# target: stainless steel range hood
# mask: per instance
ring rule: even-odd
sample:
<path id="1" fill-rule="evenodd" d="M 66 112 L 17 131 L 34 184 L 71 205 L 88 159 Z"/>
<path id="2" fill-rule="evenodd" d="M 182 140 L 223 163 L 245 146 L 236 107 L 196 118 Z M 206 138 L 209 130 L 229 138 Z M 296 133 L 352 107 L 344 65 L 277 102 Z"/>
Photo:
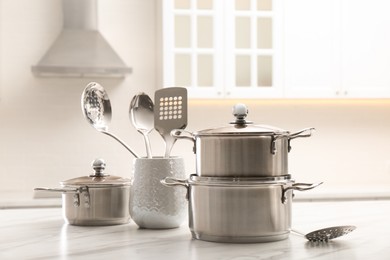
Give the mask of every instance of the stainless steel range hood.
<path id="1" fill-rule="evenodd" d="M 38 63 L 38 64 L 32 67 L 32 71 L 36 76 L 57 77 L 82 77 L 86 76 L 115 77 L 122 77 L 131 72 L 133 70 L 126 65 L 106 40 L 99 32 L 97 28 L 97 4 L 96 0 L 62 0 L 63 14 L 63 29 L 58 37 L 50 48 Z"/>

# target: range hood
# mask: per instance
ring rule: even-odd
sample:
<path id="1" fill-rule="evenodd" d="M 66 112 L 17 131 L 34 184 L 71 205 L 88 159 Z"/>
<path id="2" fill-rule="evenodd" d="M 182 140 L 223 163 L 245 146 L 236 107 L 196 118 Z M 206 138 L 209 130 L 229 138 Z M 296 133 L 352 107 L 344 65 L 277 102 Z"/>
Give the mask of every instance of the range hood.
<path id="1" fill-rule="evenodd" d="M 62 0 L 63 16 L 63 28 L 60 34 L 51 47 L 36 65 L 32 67 L 32 71 L 36 76 L 51 77 L 87 77 L 91 76 L 110 77 L 124 77 L 126 74 L 131 73 L 132 69 L 128 67 L 113 49 L 104 37 L 99 32 L 97 26 L 97 4 L 96 0 Z"/>

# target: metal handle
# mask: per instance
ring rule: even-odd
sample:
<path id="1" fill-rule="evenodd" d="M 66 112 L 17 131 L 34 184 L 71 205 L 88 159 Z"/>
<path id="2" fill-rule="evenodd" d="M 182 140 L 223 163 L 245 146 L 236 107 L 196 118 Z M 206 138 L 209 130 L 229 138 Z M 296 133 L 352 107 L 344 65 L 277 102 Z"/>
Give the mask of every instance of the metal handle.
<path id="1" fill-rule="evenodd" d="M 179 179 L 171 177 L 167 177 L 161 180 L 160 179 L 161 184 L 165 185 L 166 186 L 172 187 L 173 186 L 183 186 L 187 188 L 189 187 L 188 181 L 185 179 Z"/>
<path id="2" fill-rule="evenodd" d="M 290 232 L 301 236 L 304 237 L 305 237 L 305 234 L 299 231 L 294 229 L 290 229 Z"/>
<path id="3" fill-rule="evenodd" d="M 176 139 L 185 139 L 191 141 L 194 145 L 193 147 L 193 151 L 196 155 L 196 151 L 195 138 L 194 134 L 188 131 L 181 129 L 173 129 L 170 133 L 170 135 Z"/>
<path id="4" fill-rule="evenodd" d="M 311 133 L 314 132 L 315 128 L 311 127 L 310 128 L 306 128 L 299 131 L 291 134 L 288 136 L 289 140 L 291 140 L 296 138 L 305 137 L 309 137 L 313 134 Z"/>
<path id="5" fill-rule="evenodd" d="M 181 129 L 173 129 L 170 133 L 171 136 L 177 139 L 184 139 L 189 140 L 193 142 L 195 141 L 195 138 L 193 134 L 189 131 L 188 131 Z"/>
<path id="6" fill-rule="evenodd" d="M 171 177 L 167 177 L 164 179 L 160 180 L 160 183 L 164 185 L 165 186 L 169 187 L 180 186 L 185 187 L 187 191 L 186 196 L 187 201 L 189 198 L 189 184 L 187 180 L 185 179 L 179 179 Z"/>
<path id="7" fill-rule="evenodd" d="M 315 128 L 311 127 L 310 128 L 306 128 L 292 134 L 288 135 L 288 152 L 292 151 L 291 150 L 291 147 L 290 142 L 292 139 L 304 137 L 310 137 L 315 130 Z"/>
<path id="8" fill-rule="evenodd" d="M 313 184 L 307 183 L 295 183 L 291 186 L 286 188 L 285 190 L 294 189 L 292 190 L 304 191 L 312 189 L 324 183 L 322 182 L 318 182 L 320 183 L 311 183 Z"/>
<path id="9" fill-rule="evenodd" d="M 40 187 L 38 188 L 34 188 L 35 191 L 42 191 L 53 192 L 70 193 L 79 193 L 81 192 L 79 188 L 50 188 L 44 187 Z"/>
<path id="10" fill-rule="evenodd" d="M 116 136 L 113 134 L 102 129 L 96 129 L 102 133 L 107 135 L 115 139 L 116 140 L 132 154 L 135 158 L 139 158 L 139 154 L 138 156 L 129 146 Z"/>
<path id="11" fill-rule="evenodd" d="M 311 183 L 313 184 L 307 183 L 295 183 L 292 185 L 286 188 L 283 187 L 282 196 L 282 202 L 283 204 L 286 203 L 287 199 L 286 193 L 290 190 L 294 190 L 303 191 L 310 190 L 324 183 L 322 182 L 318 182 L 320 183 Z"/>
<path id="12" fill-rule="evenodd" d="M 89 190 L 88 186 L 81 186 L 77 188 L 48 188 L 44 187 L 34 188 L 35 191 L 42 191 L 53 192 L 70 193 L 74 193 L 73 198 L 73 204 L 76 208 L 80 206 L 80 194 L 83 194 L 84 198 L 84 207 L 89 208 L 90 206 L 90 199 Z"/>

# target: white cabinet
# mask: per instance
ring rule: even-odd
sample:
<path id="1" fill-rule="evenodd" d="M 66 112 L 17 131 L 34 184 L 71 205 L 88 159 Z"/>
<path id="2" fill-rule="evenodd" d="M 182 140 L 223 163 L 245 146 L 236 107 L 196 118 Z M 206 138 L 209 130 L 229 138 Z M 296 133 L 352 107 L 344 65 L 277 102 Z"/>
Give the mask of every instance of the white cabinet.
<path id="1" fill-rule="evenodd" d="M 265 0 L 231 0 L 227 1 L 207 0 L 198 1 L 182 0 L 166 0 L 163 4 L 163 62 L 164 66 L 163 81 L 164 86 L 188 86 L 190 97 L 203 98 L 256 98 L 279 97 L 283 95 L 283 86 L 281 81 L 282 41 L 280 37 L 283 30 L 281 22 L 282 18 L 281 1 Z"/>
<path id="2" fill-rule="evenodd" d="M 341 26 L 341 82 L 348 96 L 355 97 L 390 97 L 390 17 L 389 13 L 390 7 L 390 2 L 385 0 L 373 0 L 369 1 L 357 0 L 342 0 Z"/>
<path id="3" fill-rule="evenodd" d="M 390 28 L 390 1 L 382 0 L 365 1 L 361 0 L 233 0 L 226 1 L 206 0 L 199 1 L 180 0 L 166 0 L 163 5 L 163 20 L 164 86 L 188 86 L 192 97 L 216 98 L 390 98 Z"/>
<path id="4" fill-rule="evenodd" d="M 285 96 L 303 98 L 307 97 L 320 98 L 379 98 L 390 97 L 390 17 L 388 13 L 390 2 L 383 0 L 364 1 L 360 0 L 294 0 L 285 2 L 285 44 L 284 49 L 285 59 L 284 68 L 285 66 L 284 82 Z"/>
<path id="5" fill-rule="evenodd" d="M 284 52 L 285 58 L 284 69 L 284 83 L 285 95 L 288 97 L 327 97 L 334 96 L 337 90 L 338 84 L 338 68 L 339 58 L 337 54 L 337 50 L 339 42 L 336 34 L 338 25 L 338 21 L 334 15 L 337 9 L 334 5 L 333 1 L 321 0 L 292 0 L 290 1 L 285 1 L 284 23 L 285 33 Z"/>

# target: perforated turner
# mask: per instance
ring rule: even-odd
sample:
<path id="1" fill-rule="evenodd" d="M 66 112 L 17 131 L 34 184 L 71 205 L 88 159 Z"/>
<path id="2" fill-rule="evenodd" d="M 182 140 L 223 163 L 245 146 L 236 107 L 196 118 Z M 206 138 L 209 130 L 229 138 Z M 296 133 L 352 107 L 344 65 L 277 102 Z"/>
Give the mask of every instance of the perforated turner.
<path id="1" fill-rule="evenodd" d="M 171 150 L 176 140 L 176 139 L 169 134 L 174 129 L 184 129 L 187 125 L 187 89 L 182 87 L 171 87 L 157 90 L 155 94 L 154 126 L 163 138 L 165 142 L 165 153 L 164 157 L 169 158 Z"/>

